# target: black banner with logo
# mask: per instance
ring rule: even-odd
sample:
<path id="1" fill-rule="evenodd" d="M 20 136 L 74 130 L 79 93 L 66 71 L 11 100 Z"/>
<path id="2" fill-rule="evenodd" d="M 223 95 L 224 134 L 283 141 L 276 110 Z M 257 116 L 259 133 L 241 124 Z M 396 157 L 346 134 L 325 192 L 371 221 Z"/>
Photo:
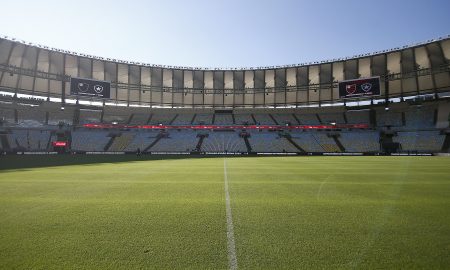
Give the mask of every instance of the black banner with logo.
<path id="1" fill-rule="evenodd" d="M 380 95 L 380 77 L 373 77 L 371 78 L 366 78 L 362 79 L 350 80 L 339 82 L 339 94 L 340 98 L 351 98 L 369 96 L 375 96 Z"/>
<path id="2" fill-rule="evenodd" d="M 70 91 L 71 95 L 88 96 L 93 97 L 106 98 L 110 98 L 110 83 L 105 81 L 100 81 L 88 79 L 76 78 L 71 78 L 70 87 Z"/>

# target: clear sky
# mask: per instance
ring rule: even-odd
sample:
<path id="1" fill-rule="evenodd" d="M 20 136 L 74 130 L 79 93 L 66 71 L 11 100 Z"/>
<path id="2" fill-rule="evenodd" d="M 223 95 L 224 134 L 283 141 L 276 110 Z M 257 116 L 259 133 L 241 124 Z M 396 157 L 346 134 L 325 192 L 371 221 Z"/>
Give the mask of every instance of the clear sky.
<path id="1" fill-rule="evenodd" d="M 249 67 L 291 64 L 324 60 L 386 49 L 410 44 L 450 34 L 450 0 L 379 0 L 375 1 L 353 0 L 166 0 L 137 0 L 107 1 L 83 0 L 71 1 L 55 0 L 25 1 L 0 1 L 0 34 L 10 36 L 48 46 L 104 57 L 155 64 L 208 67 Z"/>

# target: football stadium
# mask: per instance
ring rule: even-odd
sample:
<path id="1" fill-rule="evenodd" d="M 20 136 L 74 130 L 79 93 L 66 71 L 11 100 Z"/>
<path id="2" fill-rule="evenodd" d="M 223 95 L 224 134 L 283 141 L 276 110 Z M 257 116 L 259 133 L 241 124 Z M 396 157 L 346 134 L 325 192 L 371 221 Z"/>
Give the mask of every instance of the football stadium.
<path id="1" fill-rule="evenodd" d="M 0 42 L 0 269 L 449 269 L 450 258 L 450 36 L 437 37 L 407 45 L 347 57 L 296 64 L 238 68 L 212 68 L 151 64 L 97 56 L 38 44 L 1 34 Z"/>

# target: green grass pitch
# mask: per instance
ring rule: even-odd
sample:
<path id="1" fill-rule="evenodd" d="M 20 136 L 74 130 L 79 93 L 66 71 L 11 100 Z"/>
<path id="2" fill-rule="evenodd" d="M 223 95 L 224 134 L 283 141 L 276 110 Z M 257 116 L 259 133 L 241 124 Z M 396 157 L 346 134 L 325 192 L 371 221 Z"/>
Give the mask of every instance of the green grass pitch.
<path id="1" fill-rule="evenodd" d="M 448 269 L 450 262 L 450 159 L 445 157 L 236 157 L 156 159 L 152 157 L 116 156 L 0 156 L 0 269 L 229 269 L 226 207 L 224 185 L 224 167 L 225 163 L 231 206 L 238 269 Z"/>

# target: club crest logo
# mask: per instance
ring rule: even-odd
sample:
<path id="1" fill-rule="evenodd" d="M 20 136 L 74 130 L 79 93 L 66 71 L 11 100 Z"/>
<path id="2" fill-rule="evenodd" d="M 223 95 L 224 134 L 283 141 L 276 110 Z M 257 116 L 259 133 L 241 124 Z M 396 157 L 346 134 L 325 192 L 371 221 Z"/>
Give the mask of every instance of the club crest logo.
<path id="1" fill-rule="evenodd" d="M 80 92 L 84 92 L 88 91 L 89 87 L 89 84 L 80 82 L 79 84 L 78 82 L 78 89 Z"/>
<path id="2" fill-rule="evenodd" d="M 346 85 L 345 88 L 347 93 L 349 94 L 353 94 L 355 93 L 357 89 L 356 84 L 348 84 L 350 85 Z"/>
<path id="3" fill-rule="evenodd" d="M 103 87 L 100 85 L 95 85 L 94 87 L 94 91 L 98 94 L 102 93 L 103 91 Z"/>
<path id="4" fill-rule="evenodd" d="M 361 85 L 361 89 L 365 92 L 369 92 L 372 88 L 372 84 L 370 83 L 365 83 Z"/>

